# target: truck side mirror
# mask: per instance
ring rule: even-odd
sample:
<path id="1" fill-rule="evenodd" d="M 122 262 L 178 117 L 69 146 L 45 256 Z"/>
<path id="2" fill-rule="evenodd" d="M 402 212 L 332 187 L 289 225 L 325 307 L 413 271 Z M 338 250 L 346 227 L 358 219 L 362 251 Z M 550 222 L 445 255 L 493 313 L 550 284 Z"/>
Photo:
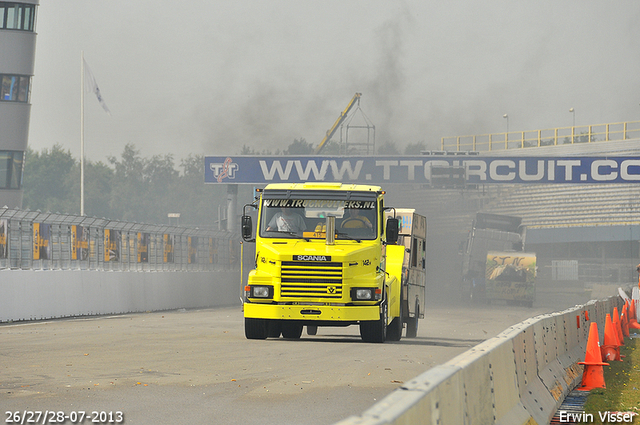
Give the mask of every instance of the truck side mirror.
<path id="1" fill-rule="evenodd" d="M 256 241 L 252 238 L 253 229 L 251 216 L 245 215 L 244 214 L 241 218 L 241 231 L 243 240 L 247 241 L 248 242 L 252 242 Z"/>
<path id="2" fill-rule="evenodd" d="M 386 226 L 386 242 L 390 244 L 396 244 L 398 240 L 399 232 L 399 219 L 391 217 L 387 219 Z"/>

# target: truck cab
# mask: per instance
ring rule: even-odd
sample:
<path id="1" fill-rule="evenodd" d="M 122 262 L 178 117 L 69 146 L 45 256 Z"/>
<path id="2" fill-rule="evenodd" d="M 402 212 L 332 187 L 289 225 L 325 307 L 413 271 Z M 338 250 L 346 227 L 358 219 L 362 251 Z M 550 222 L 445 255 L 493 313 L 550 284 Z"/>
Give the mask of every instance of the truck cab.
<path id="1" fill-rule="evenodd" d="M 392 209 L 384 205 L 384 192 L 377 186 L 331 183 L 297 183 L 293 184 L 269 184 L 262 190 L 254 203 L 245 206 L 242 222 L 243 239 L 256 242 L 255 268 L 250 272 L 244 291 L 243 304 L 245 320 L 245 336 L 249 339 L 263 339 L 270 337 L 300 338 L 304 326 L 310 336 L 316 334 L 318 326 L 340 326 L 359 325 L 362 339 L 369 342 L 381 342 L 400 339 L 405 319 L 401 302 L 402 266 L 407 255 L 405 246 L 397 245 L 399 222 Z M 257 208 L 257 227 L 253 228 L 252 218 L 247 213 L 248 208 Z"/>

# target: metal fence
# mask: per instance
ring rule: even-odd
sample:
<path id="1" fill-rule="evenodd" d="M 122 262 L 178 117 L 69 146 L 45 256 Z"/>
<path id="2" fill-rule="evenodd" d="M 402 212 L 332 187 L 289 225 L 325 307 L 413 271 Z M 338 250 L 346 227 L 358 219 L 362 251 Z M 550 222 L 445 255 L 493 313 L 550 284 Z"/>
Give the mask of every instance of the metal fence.
<path id="1" fill-rule="evenodd" d="M 236 269 L 240 267 L 240 250 L 239 235 L 224 231 L 165 225 L 157 225 L 119 221 L 101 218 L 34 211 L 0 208 L 0 269 L 65 270 L 74 269 L 87 270 L 140 271 L 194 271 Z"/>
<path id="2" fill-rule="evenodd" d="M 633 283 L 638 281 L 636 267 L 637 259 L 580 259 L 576 260 L 552 260 L 550 264 L 539 263 L 538 277 L 555 281 L 574 281 L 589 284 L 616 284 L 620 285 Z"/>
<path id="3" fill-rule="evenodd" d="M 537 130 L 499 133 L 450 137 L 442 137 L 441 142 L 441 149 L 445 151 L 491 151 L 532 147 L 553 146 L 567 144 L 591 143 L 602 141 L 617 141 L 640 138 L 640 121 L 566 127 Z"/>

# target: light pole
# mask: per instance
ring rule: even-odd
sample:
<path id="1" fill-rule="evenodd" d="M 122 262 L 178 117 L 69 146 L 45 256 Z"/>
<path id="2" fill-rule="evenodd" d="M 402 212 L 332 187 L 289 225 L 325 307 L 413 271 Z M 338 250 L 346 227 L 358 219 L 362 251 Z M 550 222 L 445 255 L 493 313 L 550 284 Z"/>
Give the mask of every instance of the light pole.
<path id="1" fill-rule="evenodd" d="M 508 114 L 504 114 L 503 117 L 504 118 L 506 119 L 506 123 L 505 142 L 505 149 L 509 148 L 508 147 L 508 143 L 509 125 L 509 118 Z"/>
<path id="2" fill-rule="evenodd" d="M 573 116 L 573 127 L 575 127 L 575 112 L 574 108 L 570 108 L 569 110 L 570 114 L 571 112 Z"/>
<path id="3" fill-rule="evenodd" d="M 569 109 L 569 112 L 572 113 L 573 117 L 572 135 L 571 142 L 573 144 L 575 140 L 574 141 L 575 135 L 575 111 L 573 107 Z"/>

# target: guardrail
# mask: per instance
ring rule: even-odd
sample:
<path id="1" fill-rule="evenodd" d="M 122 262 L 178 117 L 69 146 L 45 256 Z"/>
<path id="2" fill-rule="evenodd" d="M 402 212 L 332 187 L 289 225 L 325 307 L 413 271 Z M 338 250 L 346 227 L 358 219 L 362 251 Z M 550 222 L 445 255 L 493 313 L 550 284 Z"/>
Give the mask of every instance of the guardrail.
<path id="1" fill-rule="evenodd" d="M 0 269 L 47 270 L 100 270 L 123 271 L 202 271 L 239 268 L 239 235 L 223 231 L 166 225 L 158 225 L 120 221 L 101 218 L 5 208 L 0 208 Z"/>
<path id="2" fill-rule="evenodd" d="M 524 131 L 450 137 L 442 137 L 441 142 L 441 150 L 446 151 L 490 151 L 569 144 L 588 143 L 607 141 L 616 141 L 640 138 L 640 121 L 631 121 L 627 122 L 612 123 L 582 126 L 563 127 L 548 129 Z"/>
<path id="3" fill-rule="evenodd" d="M 568 393 L 579 384 L 582 377 L 582 367 L 578 364 L 585 356 L 590 321 L 597 321 L 601 341 L 606 315 L 615 307 L 622 308 L 621 297 L 612 297 L 605 300 L 595 301 L 557 313 L 534 317 L 509 328 L 497 336 L 482 343 L 442 365 L 433 368 L 404 384 L 358 417 L 349 417 L 336 425 L 467 424 L 548 424 Z"/>

